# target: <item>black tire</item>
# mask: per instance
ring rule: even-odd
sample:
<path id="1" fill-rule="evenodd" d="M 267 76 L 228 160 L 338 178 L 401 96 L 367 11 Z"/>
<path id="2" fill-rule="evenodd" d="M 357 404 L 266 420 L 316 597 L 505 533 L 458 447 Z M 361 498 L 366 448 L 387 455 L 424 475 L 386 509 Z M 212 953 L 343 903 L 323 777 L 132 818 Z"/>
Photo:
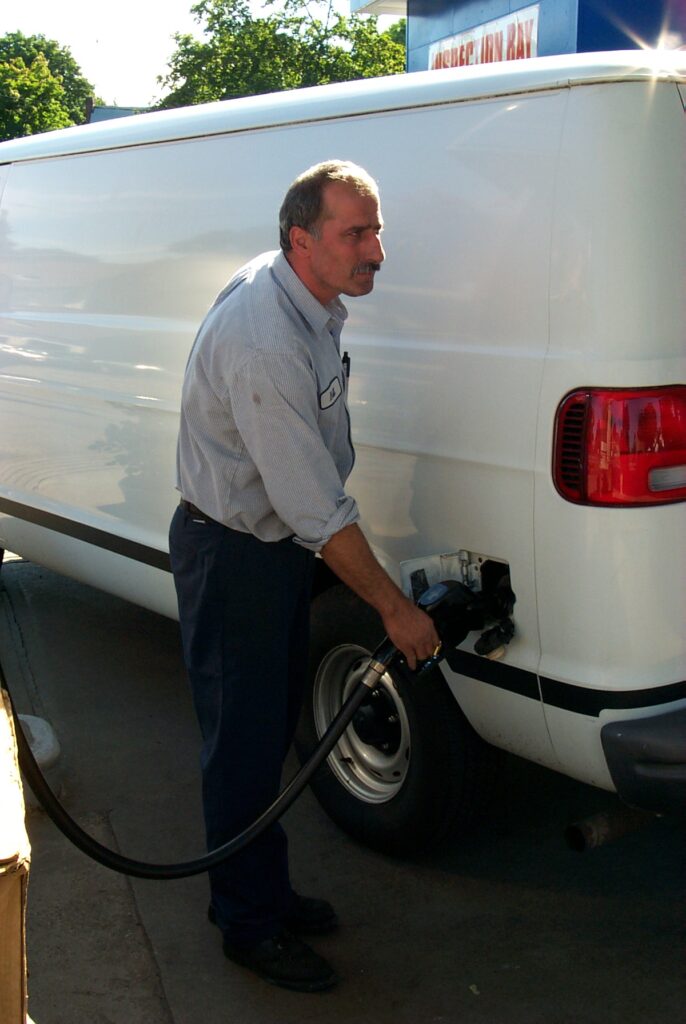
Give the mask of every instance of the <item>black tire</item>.
<path id="1" fill-rule="evenodd" d="M 476 802 L 477 764 L 485 748 L 464 718 L 439 669 L 417 678 L 406 669 L 394 668 L 384 678 L 382 687 L 364 704 L 335 749 L 311 781 L 312 788 L 324 809 L 339 826 L 365 845 L 395 856 L 412 856 L 430 849 L 470 818 Z M 311 754 L 323 732 L 368 663 L 368 656 L 385 635 L 379 616 L 345 586 L 336 586 L 317 597 L 312 604 L 312 634 L 308 685 L 296 739 L 296 750 L 303 761 Z"/>

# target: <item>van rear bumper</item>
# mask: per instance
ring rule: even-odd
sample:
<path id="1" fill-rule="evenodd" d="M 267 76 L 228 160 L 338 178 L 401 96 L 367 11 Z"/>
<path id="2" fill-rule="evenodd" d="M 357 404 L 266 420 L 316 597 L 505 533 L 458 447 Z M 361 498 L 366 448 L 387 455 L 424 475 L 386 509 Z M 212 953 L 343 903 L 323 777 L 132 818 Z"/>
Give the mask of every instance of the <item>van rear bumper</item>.
<path id="1" fill-rule="evenodd" d="M 619 796 L 629 805 L 658 813 L 686 812 L 686 708 L 680 708 L 669 712 L 646 718 L 606 723 L 601 730 L 601 739 L 609 770 Z"/>

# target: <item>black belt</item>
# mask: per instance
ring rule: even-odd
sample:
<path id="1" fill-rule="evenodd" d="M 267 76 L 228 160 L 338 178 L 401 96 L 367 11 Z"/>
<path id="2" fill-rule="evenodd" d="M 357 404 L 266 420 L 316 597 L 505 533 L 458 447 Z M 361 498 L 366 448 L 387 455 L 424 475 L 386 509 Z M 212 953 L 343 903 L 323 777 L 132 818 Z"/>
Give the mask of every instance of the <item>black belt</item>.
<path id="1" fill-rule="evenodd" d="M 190 514 L 195 518 L 208 523 L 217 523 L 217 521 L 213 519 L 192 503 L 184 499 L 181 499 L 179 504 L 183 510 Z"/>

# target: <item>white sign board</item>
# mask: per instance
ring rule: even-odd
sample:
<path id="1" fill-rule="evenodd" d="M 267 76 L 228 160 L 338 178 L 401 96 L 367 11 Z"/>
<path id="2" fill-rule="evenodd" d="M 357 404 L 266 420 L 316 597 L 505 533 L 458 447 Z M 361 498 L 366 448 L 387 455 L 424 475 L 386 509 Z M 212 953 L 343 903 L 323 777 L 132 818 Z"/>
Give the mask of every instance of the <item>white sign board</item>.
<path id="1" fill-rule="evenodd" d="M 520 59 L 537 56 L 539 4 L 535 4 L 503 17 L 434 43 L 429 50 L 429 70 L 500 61 Z"/>

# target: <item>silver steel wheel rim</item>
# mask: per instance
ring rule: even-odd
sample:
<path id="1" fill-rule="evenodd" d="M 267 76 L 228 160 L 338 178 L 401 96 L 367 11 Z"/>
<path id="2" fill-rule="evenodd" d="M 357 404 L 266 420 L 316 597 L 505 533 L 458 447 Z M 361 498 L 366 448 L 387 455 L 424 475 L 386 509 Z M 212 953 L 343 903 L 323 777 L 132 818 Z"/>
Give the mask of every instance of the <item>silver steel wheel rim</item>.
<path id="1" fill-rule="evenodd" d="M 400 738 L 397 749 L 385 752 L 362 740 L 351 723 L 326 761 L 334 775 L 346 790 L 363 802 L 379 804 L 393 799 L 402 787 L 408 773 L 410 757 L 410 728 L 404 705 L 389 673 L 382 677 L 380 688 L 392 714 L 396 715 Z M 313 693 L 313 714 L 317 734 L 320 739 L 329 724 L 358 683 L 368 665 L 370 652 L 357 645 L 343 645 L 330 651 L 322 661 L 315 679 Z"/>

